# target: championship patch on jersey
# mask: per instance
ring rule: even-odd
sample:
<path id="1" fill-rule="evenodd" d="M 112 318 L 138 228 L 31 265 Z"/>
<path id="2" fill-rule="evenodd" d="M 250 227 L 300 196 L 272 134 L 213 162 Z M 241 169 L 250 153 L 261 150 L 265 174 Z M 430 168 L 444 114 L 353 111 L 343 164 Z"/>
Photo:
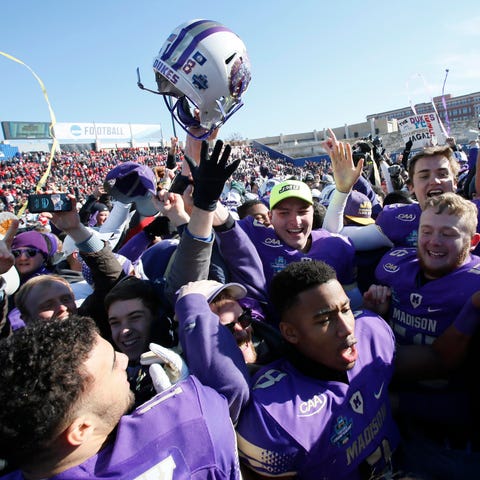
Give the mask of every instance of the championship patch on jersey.
<path id="1" fill-rule="evenodd" d="M 281 256 L 279 257 L 277 257 L 270 265 L 274 273 L 277 273 L 283 270 L 287 266 L 287 262 L 285 258 Z"/>
<path id="2" fill-rule="evenodd" d="M 418 242 L 418 232 L 417 230 L 413 230 L 406 238 L 406 240 L 405 242 L 407 246 L 412 247 L 416 247 Z"/>
<path id="3" fill-rule="evenodd" d="M 351 436 L 352 424 L 353 424 L 352 420 L 347 418 L 343 416 L 339 416 L 336 421 L 334 425 L 334 431 L 330 438 L 331 443 L 338 447 L 342 447 L 350 440 Z"/>

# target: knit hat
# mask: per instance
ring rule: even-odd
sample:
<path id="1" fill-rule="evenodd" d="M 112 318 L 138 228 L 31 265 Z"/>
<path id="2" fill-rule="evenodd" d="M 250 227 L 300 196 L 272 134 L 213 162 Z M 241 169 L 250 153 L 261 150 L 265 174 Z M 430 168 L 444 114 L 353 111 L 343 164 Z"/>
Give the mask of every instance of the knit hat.
<path id="1" fill-rule="evenodd" d="M 45 238 L 43 234 L 37 231 L 32 230 L 17 234 L 14 238 L 12 245 L 12 249 L 16 249 L 20 247 L 32 247 L 37 249 L 43 253 L 45 257 L 49 256 L 49 247 Z"/>
<path id="2" fill-rule="evenodd" d="M 288 180 L 275 185 L 272 189 L 270 196 L 270 210 L 273 210 L 278 203 L 288 198 L 298 198 L 312 205 L 313 203 L 312 193 L 308 185 L 303 182 L 295 180 Z"/>
<path id="3" fill-rule="evenodd" d="M 371 217 L 372 213 L 372 205 L 368 197 L 362 193 L 353 189 L 347 200 L 344 212 L 345 217 L 361 225 L 366 225 L 375 223 L 375 220 Z"/>

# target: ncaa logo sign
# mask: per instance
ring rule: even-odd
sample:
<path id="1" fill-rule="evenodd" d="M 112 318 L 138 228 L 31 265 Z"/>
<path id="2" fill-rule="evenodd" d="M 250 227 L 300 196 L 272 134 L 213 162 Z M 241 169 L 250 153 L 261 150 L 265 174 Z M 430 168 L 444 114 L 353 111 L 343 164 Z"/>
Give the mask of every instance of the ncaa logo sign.
<path id="1" fill-rule="evenodd" d="M 79 136 L 82 134 L 82 130 L 80 126 L 78 125 L 72 125 L 70 129 L 70 133 L 74 136 Z"/>

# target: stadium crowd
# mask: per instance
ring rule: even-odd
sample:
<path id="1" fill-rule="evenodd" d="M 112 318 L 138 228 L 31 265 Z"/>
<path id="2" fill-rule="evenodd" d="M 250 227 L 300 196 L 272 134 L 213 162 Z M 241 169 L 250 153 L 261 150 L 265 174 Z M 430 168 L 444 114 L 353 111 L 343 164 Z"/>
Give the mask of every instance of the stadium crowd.
<path id="1" fill-rule="evenodd" d="M 480 258 L 474 252 L 480 241 L 475 185 L 480 186 L 475 167 L 480 159 L 476 140 L 464 156 L 452 137 L 445 144 L 414 150 L 410 141 L 394 163 L 378 138 L 365 138 L 352 145 L 337 140 L 331 130 L 323 145 L 331 161 L 294 166 L 247 146 L 230 146 L 217 139 L 219 128 L 249 82 L 248 71 L 228 58 L 239 85 L 230 84 L 221 123 L 206 121 L 200 104 L 191 117 L 183 102 L 175 107 L 187 133 L 183 151 L 175 137 L 163 152 L 127 148 L 113 152 L 55 153 L 46 185 L 36 188 L 48 165 L 48 154 L 25 154 L 1 165 L 0 251 L 0 455 L 4 479 L 156 478 L 235 479 L 243 478 L 360 479 L 418 478 L 423 479 L 477 478 L 480 465 L 480 438 L 476 357 L 480 316 Z M 53 200 L 45 212 L 19 214 L 29 194 L 67 192 L 71 205 L 63 210 Z M 204 35 L 222 35 L 244 55 L 242 42 L 233 33 L 215 23 L 201 20 L 182 28 L 208 29 Z M 172 92 L 164 62 L 172 50 L 172 37 L 155 62 L 159 90 Z M 199 50 L 194 57 L 201 67 L 209 62 Z M 466 155 L 476 160 L 465 171 Z M 460 171 L 469 182 L 459 183 Z"/>

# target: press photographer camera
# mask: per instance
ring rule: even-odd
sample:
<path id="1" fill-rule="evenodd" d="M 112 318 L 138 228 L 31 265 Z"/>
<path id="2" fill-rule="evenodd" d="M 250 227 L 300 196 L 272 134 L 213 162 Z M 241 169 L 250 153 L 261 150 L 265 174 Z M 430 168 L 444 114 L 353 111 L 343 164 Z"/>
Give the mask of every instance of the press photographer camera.
<path id="1" fill-rule="evenodd" d="M 388 167 L 388 172 L 390 176 L 392 184 L 393 189 L 396 190 L 400 190 L 404 187 L 405 183 L 403 176 L 404 169 L 398 164 L 393 164 Z"/>

